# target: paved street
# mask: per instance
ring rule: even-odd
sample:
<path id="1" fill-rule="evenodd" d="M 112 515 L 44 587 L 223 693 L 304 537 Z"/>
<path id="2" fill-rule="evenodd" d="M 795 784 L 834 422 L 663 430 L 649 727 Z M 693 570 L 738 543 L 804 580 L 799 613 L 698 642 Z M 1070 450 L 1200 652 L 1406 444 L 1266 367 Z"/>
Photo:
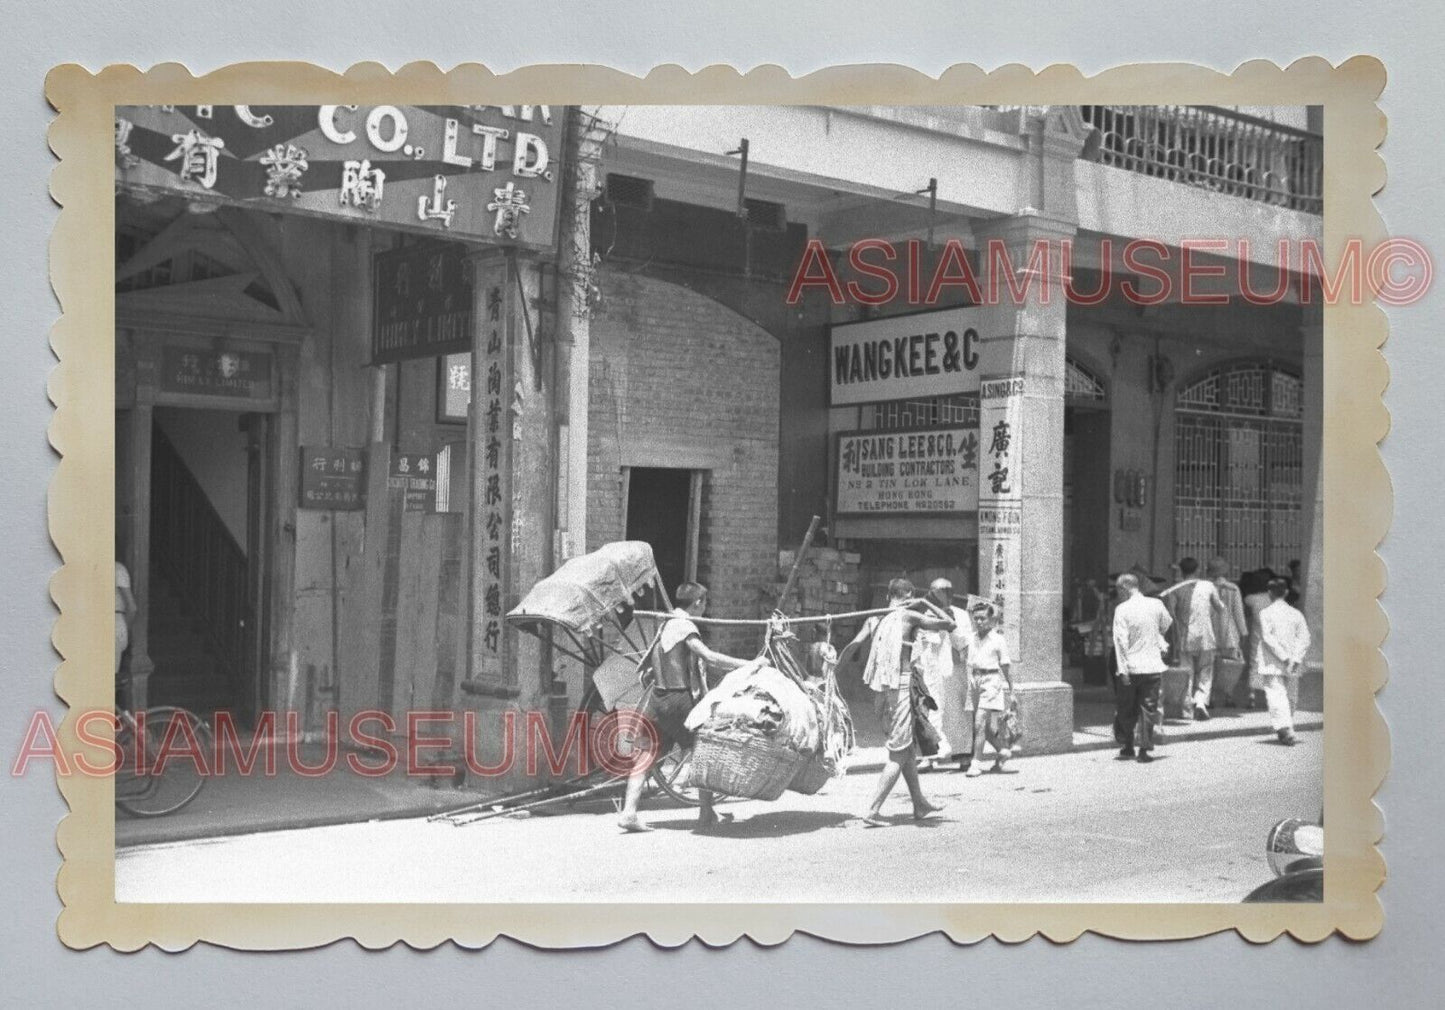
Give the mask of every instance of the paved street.
<path id="1" fill-rule="evenodd" d="M 1108 751 L 1019 759 L 1009 774 L 973 778 L 940 772 L 924 776 L 925 789 L 947 807 L 933 822 L 914 824 L 902 786 L 884 810 L 897 823 L 885 829 L 863 829 L 854 816 L 866 806 L 873 776 L 855 775 L 832 781 L 820 795 L 724 804 L 736 819 L 702 836 L 690 830 L 693 811 L 655 804 L 643 814 L 658 830 L 646 835 L 621 835 L 606 803 L 523 819 L 501 818 L 461 827 L 418 819 L 382 821 L 129 848 L 116 854 L 118 901 L 194 902 L 305 901 L 729 901 L 733 902 L 882 901 L 1236 901 L 1269 876 L 1262 845 L 1269 826 L 1284 816 L 1315 816 L 1322 804 L 1322 733 L 1309 732 L 1290 750 L 1259 736 L 1169 744 L 1151 766 L 1121 761 Z"/>

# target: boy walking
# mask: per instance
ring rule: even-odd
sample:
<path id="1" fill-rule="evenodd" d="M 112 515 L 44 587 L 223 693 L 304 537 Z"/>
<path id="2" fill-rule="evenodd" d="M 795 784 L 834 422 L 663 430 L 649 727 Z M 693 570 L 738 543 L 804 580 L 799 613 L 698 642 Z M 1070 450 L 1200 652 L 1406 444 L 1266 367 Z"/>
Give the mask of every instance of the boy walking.
<path id="1" fill-rule="evenodd" d="M 1256 653 L 1256 666 L 1271 718 L 1271 725 L 1282 745 L 1291 746 L 1297 741 L 1293 729 L 1292 715 L 1302 665 L 1311 643 L 1311 637 L 1303 614 L 1287 602 L 1289 582 L 1276 577 L 1268 582 L 1268 592 L 1272 602 L 1259 613 L 1259 642 Z"/>
<path id="2" fill-rule="evenodd" d="M 1004 743 L 1003 724 L 1013 691 L 1010 669 L 1011 663 L 1005 638 L 1001 629 L 996 626 L 994 608 L 986 603 L 974 607 L 970 612 L 974 624 L 976 637 L 969 654 L 970 684 L 970 697 L 974 714 L 973 759 L 966 773 L 969 778 L 982 774 L 983 750 L 986 738 L 993 741 L 997 754 L 993 771 L 1002 772 L 1012 750 Z"/>

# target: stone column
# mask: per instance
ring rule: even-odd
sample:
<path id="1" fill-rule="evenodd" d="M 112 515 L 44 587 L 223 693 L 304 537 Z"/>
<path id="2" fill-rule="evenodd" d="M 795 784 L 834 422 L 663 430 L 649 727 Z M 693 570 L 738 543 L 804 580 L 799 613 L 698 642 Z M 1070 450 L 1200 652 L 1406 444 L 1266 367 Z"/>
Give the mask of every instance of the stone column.
<path id="1" fill-rule="evenodd" d="M 1013 615 L 1005 604 L 1005 627 L 1014 655 L 1013 673 L 1030 752 L 1060 752 L 1072 748 L 1073 689 L 1062 681 L 1062 483 L 1066 309 L 1058 243 L 1074 235 L 1076 226 L 1027 210 L 1014 217 L 975 225 L 982 263 L 981 276 L 987 277 L 990 242 L 1006 251 L 1017 279 L 1029 282 L 1021 299 L 1012 298 L 1006 285 L 999 285 L 999 297 L 983 307 L 979 372 L 985 386 L 994 378 L 1021 377 L 1021 401 L 1014 409 L 1012 471 L 998 482 L 999 492 L 1015 491 L 1018 531 L 991 538 L 983 533 L 985 504 L 991 497 L 993 422 L 984 422 L 980 434 L 980 593 L 993 598 L 1004 583 L 1007 599 L 1018 601 Z M 1034 259 L 1032 273 L 1024 272 L 1035 249 L 1048 248 L 1049 256 Z"/>
<path id="2" fill-rule="evenodd" d="M 1301 603 L 1312 639 L 1300 685 L 1299 708 L 1311 711 L 1323 711 L 1323 668 L 1325 623 L 1324 562 L 1323 406 L 1324 390 L 1323 354 L 1323 306 L 1316 303 L 1302 306 L 1303 369 L 1303 432 L 1302 514 L 1306 552 L 1303 560 Z"/>

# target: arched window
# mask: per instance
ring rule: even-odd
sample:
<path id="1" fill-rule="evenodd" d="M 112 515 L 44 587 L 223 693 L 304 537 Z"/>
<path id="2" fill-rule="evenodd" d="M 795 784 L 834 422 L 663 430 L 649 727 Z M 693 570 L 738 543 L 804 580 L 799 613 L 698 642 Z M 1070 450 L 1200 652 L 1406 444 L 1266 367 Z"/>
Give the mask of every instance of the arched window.
<path id="1" fill-rule="evenodd" d="M 1290 560 L 1303 556 L 1302 422 L 1302 382 L 1297 372 L 1269 362 L 1250 361 L 1221 365 L 1181 389 L 1176 401 L 1175 557 L 1192 556 L 1202 561 L 1217 555 L 1227 559 L 1235 574 L 1265 565 L 1284 573 Z"/>

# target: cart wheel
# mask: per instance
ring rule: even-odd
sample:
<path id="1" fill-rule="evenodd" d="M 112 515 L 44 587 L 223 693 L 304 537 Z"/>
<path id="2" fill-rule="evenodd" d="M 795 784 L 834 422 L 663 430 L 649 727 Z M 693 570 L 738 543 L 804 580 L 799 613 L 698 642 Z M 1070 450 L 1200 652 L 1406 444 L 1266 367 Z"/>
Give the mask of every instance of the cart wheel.
<path id="1" fill-rule="evenodd" d="M 653 765 L 650 774 L 651 783 L 657 789 L 681 803 L 691 806 L 696 806 L 701 802 L 697 788 L 688 784 L 692 750 L 674 746 L 670 752 Z"/>

